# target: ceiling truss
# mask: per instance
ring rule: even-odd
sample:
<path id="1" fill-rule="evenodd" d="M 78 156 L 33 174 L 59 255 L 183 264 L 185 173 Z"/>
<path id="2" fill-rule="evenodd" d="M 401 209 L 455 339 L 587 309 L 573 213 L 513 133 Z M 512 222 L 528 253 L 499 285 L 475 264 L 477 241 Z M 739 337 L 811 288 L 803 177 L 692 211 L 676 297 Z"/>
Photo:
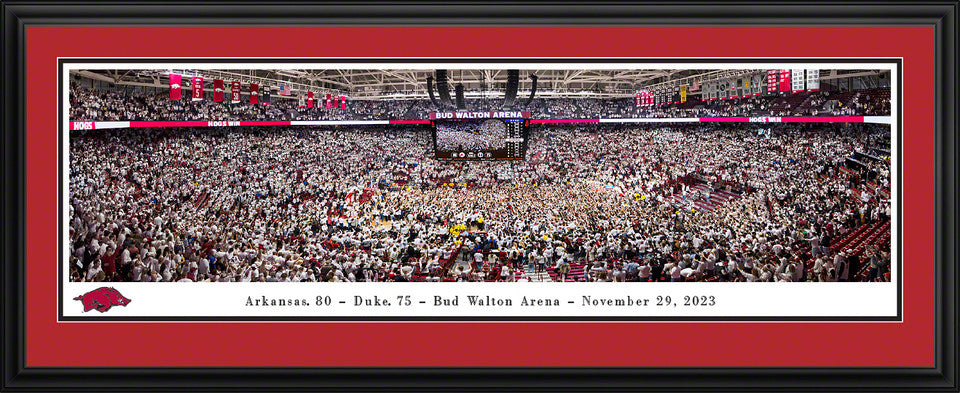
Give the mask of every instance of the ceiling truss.
<path id="1" fill-rule="evenodd" d="M 294 96 L 309 91 L 320 94 L 346 95 L 355 100 L 384 99 L 422 99 L 427 97 L 426 78 L 434 74 L 434 70 L 414 69 L 287 69 L 280 70 L 264 69 L 257 70 L 201 69 L 127 70 L 73 70 L 74 74 L 119 85 L 166 87 L 168 74 L 173 73 L 189 76 L 203 76 L 205 84 L 212 85 L 212 79 L 222 79 L 228 87 L 231 81 L 238 81 L 247 86 L 252 82 L 263 86 L 291 85 Z M 635 69 L 603 70 L 595 69 L 561 70 L 521 70 L 518 97 L 527 97 L 532 86 L 531 74 L 538 76 L 537 97 L 580 97 L 587 96 L 601 98 L 634 97 L 639 89 L 679 88 L 680 84 L 692 84 L 766 71 L 762 70 Z M 451 92 L 456 84 L 463 84 L 466 97 L 502 97 L 508 73 L 501 69 L 452 69 L 447 72 Z M 820 72 L 826 78 L 837 77 L 835 72 Z"/>

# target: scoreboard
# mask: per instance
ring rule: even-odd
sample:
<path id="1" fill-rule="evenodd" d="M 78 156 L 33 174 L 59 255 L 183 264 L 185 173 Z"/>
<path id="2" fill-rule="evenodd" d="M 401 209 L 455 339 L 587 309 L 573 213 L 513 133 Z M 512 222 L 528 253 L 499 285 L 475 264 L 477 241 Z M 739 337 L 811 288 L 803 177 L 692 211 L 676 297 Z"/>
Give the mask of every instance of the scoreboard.
<path id="1" fill-rule="evenodd" d="M 456 115 L 440 113 L 431 113 L 432 140 L 436 159 L 445 161 L 478 160 L 521 160 L 525 158 L 529 124 L 529 112 L 511 112 L 460 112 Z"/>

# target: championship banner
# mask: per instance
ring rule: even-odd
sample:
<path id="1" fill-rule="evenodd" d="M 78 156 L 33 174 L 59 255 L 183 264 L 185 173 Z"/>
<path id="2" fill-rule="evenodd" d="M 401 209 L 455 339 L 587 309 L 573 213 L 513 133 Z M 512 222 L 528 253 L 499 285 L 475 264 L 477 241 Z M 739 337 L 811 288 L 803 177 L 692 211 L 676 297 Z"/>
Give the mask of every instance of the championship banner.
<path id="1" fill-rule="evenodd" d="M 332 99 L 331 94 L 326 94 L 326 109 L 330 109 L 331 107 Z"/>
<path id="2" fill-rule="evenodd" d="M 237 104 L 235 103 L 240 103 L 241 99 L 241 83 L 237 81 L 233 81 L 231 84 L 231 102 Z"/>
<path id="3" fill-rule="evenodd" d="M 305 107 L 306 105 L 306 100 L 304 96 L 303 95 L 299 95 L 301 96 L 298 96 L 298 107 Z"/>
<path id="4" fill-rule="evenodd" d="M 199 101 L 203 100 L 203 77 L 192 77 L 192 101 Z"/>
<path id="5" fill-rule="evenodd" d="M 250 84 L 250 104 L 255 106 L 258 102 L 259 90 L 259 86 L 256 84 Z"/>
<path id="6" fill-rule="evenodd" d="M 680 102 L 683 103 L 687 102 L 688 85 L 687 84 L 683 84 L 680 88 Z"/>
<path id="7" fill-rule="evenodd" d="M 782 92 L 786 92 L 790 91 L 792 87 L 791 84 L 791 69 L 780 69 L 779 72 L 779 81 L 780 81 L 778 90 Z"/>
<path id="8" fill-rule="evenodd" d="M 454 112 L 429 112 L 429 120 L 458 119 L 496 119 L 501 118 L 505 119 L 514 118 L 528 118 L 531 116 L 531 112 L 527 111 L 493 111 L 487 112 L 465 111 L 458 111 Z"/>
<path id="9" fill-rule="evenodd" d="M 309 108 L 313 108 L 313 92 L 308 92 L 307 97 L 307 107 Z"/>
<path id="10" fill-rule="evenodd" d="M 335 96 L 334 99 L 333 108 L 335 109 L 339 108 L 339 96 Z"/>
<path id="11" fill-rule="evenodd" d="M 641 92 L 637 92 L 636 95 L 636 106 L 641 106 L 642 104 L 642 97 L 641 99 L 642 94 Z"/>
<path id="12" fill-rule="evenodd" d="M 222 102 L 223 100 L 224 84 L 224 80 L 214 79 L 214 89 L 213 102 Z"/>
<path id="13" fill-rule="evenodd" d="M 181 75 L 175 74 L 170 74 L 169 83 L 170 81 L 170 100 L 181 100 Z"/>
<path id="14" fill-rule="evenodd" d="M 264 105 L 270 105 L 271 103 L 271 94 L 272 88 L 270 87 L 265 87 L 262 98 L 261 103 Z"/>
<path id="15" fill-rule="evenodd" d="M 777 92 L 778 82 L 777 78 L 778 74 L 778 70 L 767 70 L 766 79 L 766 91 L 769 93 Z"/>
<path id="16" fill-rule="evenodd" d="M 806 72 L 806 90 L 810 92 L 819 91 L 819 69 L 807 69 Z"/>
<path id="17" fill-rule="evenodd" d="M 794 93 L 801 92 L 805 90 L 805 77 L 803 69 L 794 69 L 791 73 L 791 85 L 792 83 L 791 91 Z"/>
<path id="18" fill-rule="evenodd" d="M 347 97 L 343 96 L 341 96 L 340 105 L 341 103 L 340 109 L 345 109 L 346 105 L 346 103 Z"/>

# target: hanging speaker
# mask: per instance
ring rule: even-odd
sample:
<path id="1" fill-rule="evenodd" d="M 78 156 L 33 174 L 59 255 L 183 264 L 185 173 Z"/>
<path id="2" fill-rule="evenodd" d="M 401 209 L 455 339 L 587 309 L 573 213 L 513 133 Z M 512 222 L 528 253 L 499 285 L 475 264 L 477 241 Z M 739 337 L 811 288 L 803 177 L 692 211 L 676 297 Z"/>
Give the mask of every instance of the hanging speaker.
<path id="1" fill-rule="evenodd" d="M 538 77 L 534 74 L 530 74 L 529 77 L 531 80 L 531 88 L 530 95 L 528 99 L 524 104 L 523 106 L 525 107 L 530 105 L 535 96 L 537 87 L 537 81 Z"/>
<path id="2" fill-rule="evenodd" d="M 439 107 L 435 97 L 433 86 L 434 77 L 432 76 L 427 76 L 427 89 L 429 97 L 430 100 L 434 107 Z"/>
<path id="3" fill-rule="evenodd" d="M 516 102 L 516 98 L 517 92 L 519 85 L 519 70 L 508 70 L 507 79 L 504 102 L 503 105 L 504 108 L 509 108 L 514 106 Z"/>
<path id="4" fill-rule="evenodd" d="M 451 98 L 450 93 L 447 76 L 447 70 L 435 70 L 437 88 L 440 98 L 441 107 L 446 108 L 452 106 Z"/>
<path id="5" fill-rule="evenodd" d="M 455 87 L 455 92 L 456 106 L 458 110 L 465 110 L 466 106 L 464 96 L 464 88 L 462 84 L 457 84 Z"/>

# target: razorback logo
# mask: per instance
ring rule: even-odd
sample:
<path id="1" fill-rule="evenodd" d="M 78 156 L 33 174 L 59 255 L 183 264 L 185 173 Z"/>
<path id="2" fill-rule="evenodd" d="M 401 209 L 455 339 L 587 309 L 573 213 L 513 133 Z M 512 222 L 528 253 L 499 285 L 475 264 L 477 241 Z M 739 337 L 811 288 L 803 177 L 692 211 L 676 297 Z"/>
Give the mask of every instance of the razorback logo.
<path id="1" fill-rule="evenodd" d="M 258 92 L 256 91 L 251 91 L 251 93 L 249 94 L 254 95 L 258 95 Z"/>
<path id="2" fill-rule="evenodd" d="M 171 88 L 174 89 L 180 89 L 180 84 L 174 83 L 175 84 L 171 84 Z"/>
<path id="3" fill-rule="evenodd" d="M 94 309 L 102 313 L 107 311 L 114 306 L 125 306 L 132 301 L 125 297 L 114 288 L 110 287 L 101 287 L 74 298 L 74 300 L 80 300 L 84 307 L 84 312 Z"/>

